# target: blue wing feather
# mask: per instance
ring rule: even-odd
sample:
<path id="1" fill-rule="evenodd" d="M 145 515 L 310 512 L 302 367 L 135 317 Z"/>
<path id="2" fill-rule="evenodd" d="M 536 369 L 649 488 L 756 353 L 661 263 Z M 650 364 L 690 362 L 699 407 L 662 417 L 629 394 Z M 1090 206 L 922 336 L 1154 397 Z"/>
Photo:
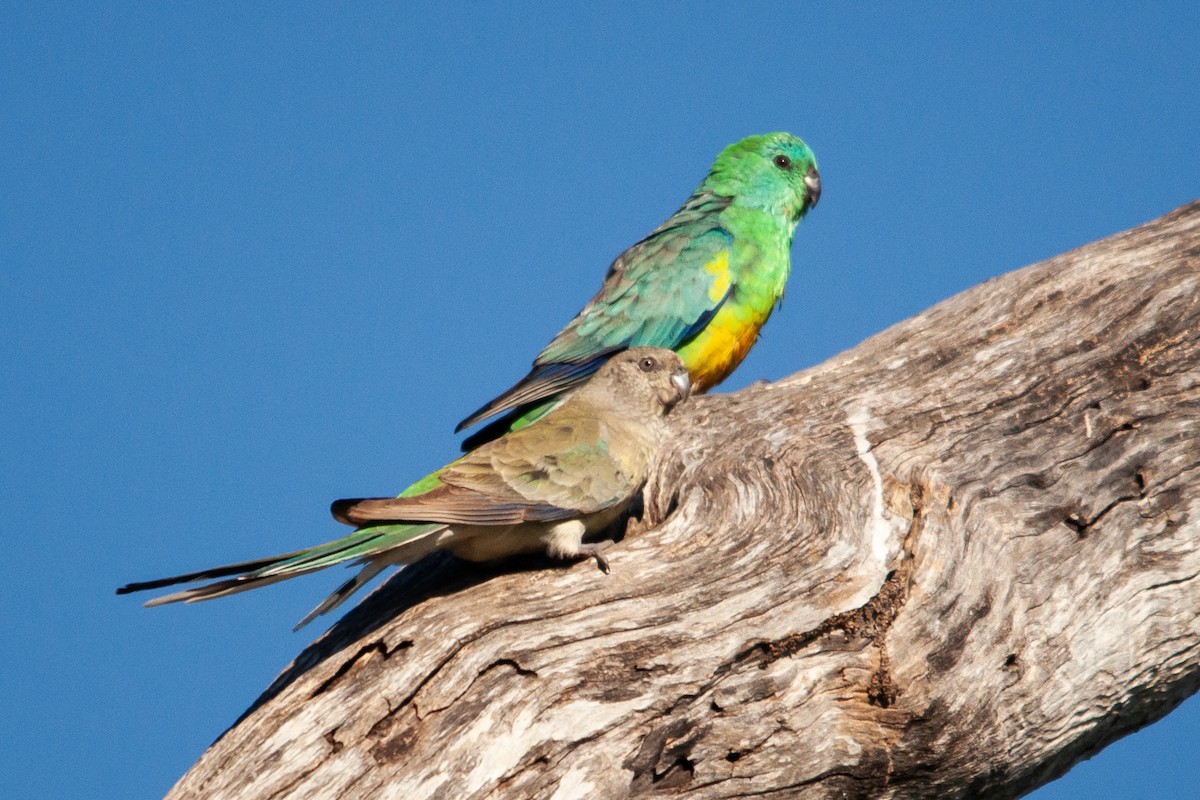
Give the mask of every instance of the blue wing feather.
<path id="1" fill-rule="evenodd" d="M 732 258 L 733 236 L 721 225 L 720 216 L 730 199 L 700 193 L 692 198 L 669 220 L 614 261 L 599 292 L 538 356 L 531 371 L 511 388 L 463 420 L 455 430 L 460 431 L 488 417 L 515 409 L 523 409 L 570 391 L 585 381 L 612 355 L 630 347 L 651 345 L 675 350 L 702 330 L 732 293 L 733 286 L 716 300 L 710 295 L 715 276 L 704 268 L 723 254 Z"/>

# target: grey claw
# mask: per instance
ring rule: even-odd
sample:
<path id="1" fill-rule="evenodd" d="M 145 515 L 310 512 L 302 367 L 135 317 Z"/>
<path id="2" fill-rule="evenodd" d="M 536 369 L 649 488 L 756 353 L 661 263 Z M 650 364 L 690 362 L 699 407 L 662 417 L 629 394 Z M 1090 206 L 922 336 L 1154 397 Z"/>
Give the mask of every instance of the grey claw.
<path id="1" fill-rule="evenodd" d="M 609 563 L 603 552 L 603 550 L 615 543 L 612 539 L 594 543 L 582 545 L 579 551 L 580 557 L 591 557 L 595 559 L 599 568 L 606 574 L 611 574 L 611 569 Z"/>

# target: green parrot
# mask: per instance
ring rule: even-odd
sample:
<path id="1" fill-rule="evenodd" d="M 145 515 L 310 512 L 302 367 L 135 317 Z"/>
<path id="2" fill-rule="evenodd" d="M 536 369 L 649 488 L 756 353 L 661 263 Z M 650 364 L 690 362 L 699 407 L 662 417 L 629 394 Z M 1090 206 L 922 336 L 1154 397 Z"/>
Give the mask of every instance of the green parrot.
<path id="1" fill-rule="evenodd" d="M 146 606 L 206 600 L 252 589 L 345 562 L 363 564 L 359 572 L 304 618 L 296 629 L 336 607 L 388 566 L 411 563 L 438 548 L 470 561 L 484 561 L 537 551 L 559 558 L 594 557 L 603 569 L 609 570 L 601 549 L 609 542 L 584 544 L 584 538 L 600 533 L 624 513 L 646 479 L 652 462 L 667 434 L 666 415 L 690 393 L 689 373 L 678 355 L 667 349 L 638 347 L 615 355 L 569 398 L 538 421 L 481 446 L 419 482 L 400 497 L 340 500 L 332 504 L 333 517 L 357 529 L 346 537 L 299 551 L 117 588 L 119 594 L 206 580 L 214 582 L 149 600 Z"/>
<path id="2" fill-rule="evenodd" d="M 690 372 L 694 392 L 701 393 L 723 381 L 741 363 L 782 295 L 790 269 L 790 250 L 797 223 L 819 201 L 821 186 L 814 155 L 804 142 L 787 132 L 751 136 L 723 149 L 699 187 L 676 213 L 612 262 L 600 291 L 538 355 L 530 372 L 514 386 L 460 422 L 458 432 L 496 414 L 508 413 L 466 440 L 464 450 L 532 422 L 586 380 L 613 354 L 635 346 L 657 346 L 677 351 Z"/>

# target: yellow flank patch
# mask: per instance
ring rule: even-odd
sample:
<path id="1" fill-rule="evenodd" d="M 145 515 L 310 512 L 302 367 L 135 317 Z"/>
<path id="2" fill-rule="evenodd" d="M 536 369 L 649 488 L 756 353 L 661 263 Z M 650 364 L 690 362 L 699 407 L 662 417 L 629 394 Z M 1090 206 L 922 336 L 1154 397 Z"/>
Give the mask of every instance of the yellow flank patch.
<path id="1" fill-rule="evenodd" d="M 678 351 L 691 373 L 693 389 L 700 393 L 723 381 L 741 362 L 756 340 L 758 332 L 765 320 L 765 315 L 752 315 L 750 319 L 743 320 L 727 305 L 721 309 L 700 334 Z"/>
<path id="2" fill-rule="evenodd" d="M 704 270 L 714 278 L 708 292 L 709 301 L 715 304 L 719 302 L 724 298 L 730 287 L 731 283 L 729 264 L 730 257 L 728 251 L 721 251 L 711 260 L 704 265 Z"/>

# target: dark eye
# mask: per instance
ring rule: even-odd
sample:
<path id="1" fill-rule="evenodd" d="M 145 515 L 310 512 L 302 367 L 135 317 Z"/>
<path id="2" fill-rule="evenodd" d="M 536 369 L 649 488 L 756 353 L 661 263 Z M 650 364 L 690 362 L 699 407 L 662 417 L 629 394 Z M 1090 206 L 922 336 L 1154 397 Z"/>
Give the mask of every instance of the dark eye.
<path id="1" fill-rule="evenodd" d="M 790 170 L 792 167 L 792 162 L 788 156 L 780 154 L 774 157 L 773 161 L 776 166 L 784 170 Z"/>
<path id="2" fill-rule="evenodd" d="M 650 372 L 658 365 L 655 359 L 651 357 L 644 357 L 639 362 L 639 366 L 643 372 Z"/>

